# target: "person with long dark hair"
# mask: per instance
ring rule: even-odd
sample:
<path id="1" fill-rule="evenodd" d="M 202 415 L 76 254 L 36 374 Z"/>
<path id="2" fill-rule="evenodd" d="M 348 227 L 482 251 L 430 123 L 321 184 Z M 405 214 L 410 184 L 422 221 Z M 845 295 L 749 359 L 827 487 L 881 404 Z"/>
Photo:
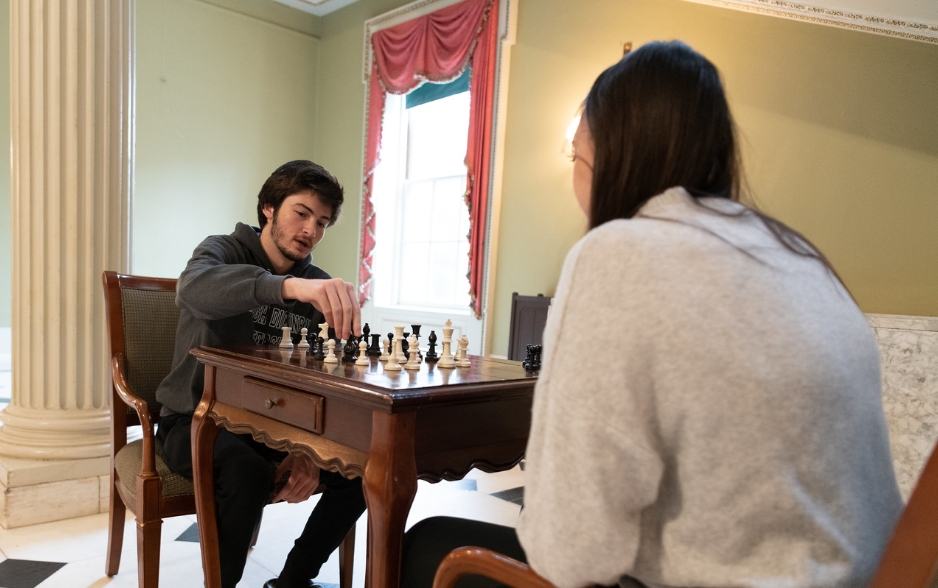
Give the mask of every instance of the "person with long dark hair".
<path id="1" fill-rule="evenodd" d="M 427 588 L 438 563 L 450 549 L 467 544 L 488 547 L 529 563 L 534 570 L 561 588 L 600 584 L 660 586 L 861 586 L 869 582 L 902 507 L 891 460 L 882 405 L 878 351 L 869 325 L 826 258 L 806 238 L 773 218 L 740 204 L 740 167 L 734 126 L 718 71 L 709 61 L 680 41 L 647 43 L 601 74 L 589 93 L 574 143 L 574 193 L 589 222 L 589 231 L 567 254 L 544 335 L 544 361 L 535 392 L 532 425 L 526 456 L 525 502 L 517 530 L 453 518 L 428 519 L 417 524 L 406 537 L 403 582 L 410 588 Z"/>

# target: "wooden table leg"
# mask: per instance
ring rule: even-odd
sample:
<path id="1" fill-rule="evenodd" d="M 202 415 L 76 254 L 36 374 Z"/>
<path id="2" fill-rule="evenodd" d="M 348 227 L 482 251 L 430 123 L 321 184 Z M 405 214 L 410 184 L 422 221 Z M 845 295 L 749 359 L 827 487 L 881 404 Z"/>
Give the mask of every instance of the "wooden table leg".
<path id="1" fill-rule="evenodd" d="M 193 415 L 191 430 L 194 492 L 205 583 L 206 588 L 221 588 L 220 561 L 214 495 L 213 456 L 214 446 L 219 430 L 213 418 L 206 416 L 214 403 L 215 394 L 214 385 L 215 367 L 206 365 L 205 370 L 205 390 L 201 401 Z"/>
<path id="2" fill-rule="evenodd" d="M 398 588 L 400 583 L 401 561 L 404 526 L 417 489 L 417 476 L 414 451 L 415 412 L 393 414 L 375 411 L 373 415 L 371 445 L 364 478 L 364 491 L 368 512 L 368 547 L 366 579 L 366 588 Z"/>

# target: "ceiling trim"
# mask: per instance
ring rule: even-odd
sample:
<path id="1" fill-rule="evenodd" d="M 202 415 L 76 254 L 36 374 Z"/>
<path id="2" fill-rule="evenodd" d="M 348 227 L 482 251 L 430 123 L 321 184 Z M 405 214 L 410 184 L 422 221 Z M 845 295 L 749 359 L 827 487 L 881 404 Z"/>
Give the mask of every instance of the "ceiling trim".
<path id="1" fill-rule="evenodd" d="M 832 8 L 828 8 L 778 0 L 687 0 L 693 2 L 825 25 L 931 43 L 938 44 L 938 21 L 930 23 L 901 17 L 881 16 Z M 884 2 L 883 9 L 889 11 L 890 5 Z"/>
<path id="2" fill-rule="evenodd" d="M 316 16 L 324 16 L 339 9 L 351 4 L 357 0 L 274 0 L 280 3 Z"/>

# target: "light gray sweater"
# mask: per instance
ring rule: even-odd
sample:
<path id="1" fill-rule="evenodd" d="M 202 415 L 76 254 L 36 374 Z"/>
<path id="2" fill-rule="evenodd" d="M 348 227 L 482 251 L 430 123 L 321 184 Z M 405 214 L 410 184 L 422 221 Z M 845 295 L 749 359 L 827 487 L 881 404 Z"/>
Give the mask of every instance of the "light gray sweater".
<path id="1" fill-rule="evenodd" d="M 567 255 L 544 335 L 544 360 L 535 394 L 532 429 L 527 451 L 525 505 L 517 531 L 532 567 L 561 588 L 615 583 L 625 574 L 650 586 L 791 587 L 862 586 L 870 579 L 902 507 L 891 461 L 882 406 L 878 350 L 864 316 L 838 282 L 819 261 L 789 253 L 742 205 L 709 197 L 698 204 L 680 187 L 649 200 L 634 219 L 612 221 L 587 233 Z M 730 217 L 708 211 L 704 206 L 740 214 Z"/>

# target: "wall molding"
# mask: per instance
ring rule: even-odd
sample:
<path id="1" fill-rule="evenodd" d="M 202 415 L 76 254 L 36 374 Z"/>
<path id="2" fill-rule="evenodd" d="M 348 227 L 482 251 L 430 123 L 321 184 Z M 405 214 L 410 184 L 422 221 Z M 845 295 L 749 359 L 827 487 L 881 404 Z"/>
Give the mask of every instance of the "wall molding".
<path id="1" fill-rule="evenodd" d="M 924 42 L 938 44 L 938 20 L 930 22 L 898 15 L 892 16 L 884 16 L 828 7 L 814 6 L 780 0 L 687 0 L 692 2 L 819 24 Z M 894 14 L 895 7 L 884 2 L 883 9 Z"/>

